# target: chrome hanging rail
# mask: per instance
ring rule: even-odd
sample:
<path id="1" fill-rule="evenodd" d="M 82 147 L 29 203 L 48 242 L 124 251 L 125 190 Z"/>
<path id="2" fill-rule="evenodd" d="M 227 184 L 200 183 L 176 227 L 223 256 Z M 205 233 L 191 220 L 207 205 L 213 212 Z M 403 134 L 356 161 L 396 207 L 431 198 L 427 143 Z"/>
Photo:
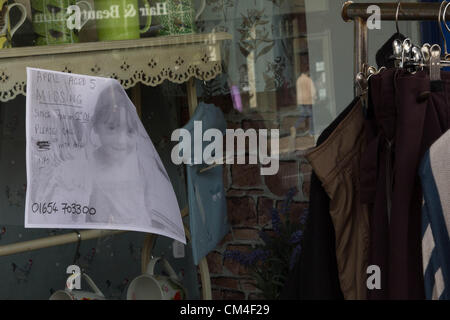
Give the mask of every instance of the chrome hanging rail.
<path id="1" fill-rule="evenodd" d="M 375 5 L 379 7 L 382 21 L 412 21 L 438 21 L 441 3 L 420 3 L 402 2 L 398 11 L 398 2 L 384 3 L 355 3 L 352 1 L 346 1 L 342 8 L 342 17 L 345 22 L 354 21 L 354 77 L 363 70 L 363 65 L 368 65 L 368 36 L 367 19 L 374 13 L 367 10 L 369 7 Z M 445 17 L 446 21 L 450 16 L 450 11 L 448 11 Z M 355 86 L 355 95 L 359 94 L 358 90 Z"/>
<path id="2" fill-rule="evenodd" d="M 377 5 L 381 10 L 381 20 L 392 21 L 396 21 L 396 15 L 398 2 L 386 3 L 353 3 L 351 0 L 344 3 L 342 11 L 342 16 L 345 21 L 355 20 L 357 17 L 367 21 L 371 14 L 366 11 L 372 5 Z M 401 6 L 398 17 L 398 20 L 409 21 L 438 21 L 439 9 L 441 4 L 440 2 L 428 3 L 421 3 L 401 2 Z M 446 17 L 450 17 L 450 12 L 447 12 Z"/>

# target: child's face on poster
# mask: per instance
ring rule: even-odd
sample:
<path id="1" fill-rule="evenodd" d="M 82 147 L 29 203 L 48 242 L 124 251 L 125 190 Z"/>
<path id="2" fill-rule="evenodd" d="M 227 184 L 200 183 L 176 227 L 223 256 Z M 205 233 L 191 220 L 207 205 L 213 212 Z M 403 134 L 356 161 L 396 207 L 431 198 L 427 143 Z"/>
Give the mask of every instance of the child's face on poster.
<path id="1" fill-rule="evenodd" d="M 100 140 L 102 149 L 103 149 L 116 154 L 127 154 L 133 151 L 135 146 L 134 135 L 135 128 L 130 128 L 126 120 L 126 112 L 125 108 L 119 108 L 116 112 L 120 112 L 120 121 L 116 122 L 112 121 L 103 123 L 104 122 L 99 123 L 96 129 L 98 135 Z"/>

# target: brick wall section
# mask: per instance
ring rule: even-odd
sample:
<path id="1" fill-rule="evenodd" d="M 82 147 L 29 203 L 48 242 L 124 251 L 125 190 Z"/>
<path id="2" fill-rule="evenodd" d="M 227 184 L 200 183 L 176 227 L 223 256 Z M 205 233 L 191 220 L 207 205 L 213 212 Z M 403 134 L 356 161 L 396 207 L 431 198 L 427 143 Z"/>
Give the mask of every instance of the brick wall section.
<path id="1" fill-rule="evenodd" d="M 295 197 L 291 212 L 294 218 L 298 219 L 304 208 L 308 206 L 307 200 L 309 196 L 307 188 L 303 186 L 308 180 L 311 173 L 309 165 L 305 164 L 305 160 L 301 158 L 295 161 L 281 162 L 280 173 L 273 177 L 263 177 L 256 175 L 263 180 L 262 184 L 246 186 L 234 183 L 233 176 L 233 169 L 243 171 L 232 166 L 226 166 L 224 175 L 228 176 L 229 182 L 227 192 L 228 218 L 232 227 L 230 232 L 213 252 L 208 255 L 207 259 L 210 270 L 214 299 L 243 299 L 250 300 L 263 298 L 256 288 L 255 283 L 249 275 L 246 269 L 238 263 L 228 259 L 224 259 L 224 252 L 228 250 L 238 250 L 244 252 L 250 252 L 253 245 L 260 242 L 258 234 L 262 228 L 271 229 L 270 209 L 274 207 L 279 208 L 285 197 L 284 196 L 290 188 L 296 187 L 299 191 Z M 254 182 L 254 170 L 248 170 L 248 173 L 242 172 L 243 176 L 248 177 L 248 181 Z M 285 170 L 289 171 L 288 180 L 284 174 Z M 240 176 L 238 181 L 243 181 L 244 177 Z M 294 176 L 294 169 L 297 174 Z"/>
<path id="2" fill-rule="evenodd" d="M 291 208 L 291 219 L 298 219 L 308 205 L 309 193 L 309 184 L 312 170 L 303 155 L 298 153 L 289 155 L 280 159 L 280 170 L 276 176 L 261 176 L 259 165 L 224 165 L 224 185 L 227 195 L 228 216 L 231 226 L 231 230 L 213 252 L 207 256 L 213 293 L 213 299 L 220 300 L 251 300 L 264 299 L 246 269 L 238 263 L 224 258 L 225 251 L 234 250 L 249 252 L 255 244 L 260 243 L 259 234 L 262 229 L 271 230 L 271 224 L 270 209 L 275 207 L 280 208 L 289 190 L 294 187 L 298 190 Z M 275 112 L 267 118 L 272 119 L 264 122 L 264 126 L 261 126 L 261 122 L 252 118 L 252 115 L 239 115 L 233 111 L 225 115 L 229 122 L 228 128 L 259 129 L 263 128 L 283 130 L 282 124 L 285 120 L 282 111 Z M 213 101 L 219 106 L 225 101 Z"/>
<path id="3" fill-rule="evenodd" d="M 291 219 L 298 219 L 308 205 L 311 173 L 312 169 L 302 154 L 298 152 L 281 157 L 279 173 L 274 176 L 260 176 L 260 165 L 225 165 L 224 170 L 224 183 L 227 196 L 228 215 L 231 226 L 231 230 L 213 252 L 207 256 L 213 293 L 213 300 L 254 300 L 263 298 L 247 270 L 238 263 L 224 258 L 224 252 L 228 250 L 251 251 L 254 245 L 260 243 L 259 231 L 271 229 L 270 209 L 275 207 L 280 208 L 288 191 L 294 187 L 298 190 L 291 208 Z M 281 134 L 290 132 L 290 128 L 297 120 L 299 116 L 296 104 L 296 96 L 295 91 L 282 89 L 275 93 L 258 93 L 258 108 L 252 109 L 248 108 L 249 95 L 243 92 L 244 111 L 240 113 L 234 110 L 230 96 L 212 97 L 208 103 L 212 103 L 222 108 L 228 123 L 228 129 L 279 129 Z M 299 23 L 298 28 L 300 34 L 306 35 L 306 16 L 297 13 L 292 16 Z M 308 54 L 300 56 L 300 64 L 295 72 L 305 72 L 309 70 Z M 306 37 L 299 40 L 302 51 L 308 52 Z"/>

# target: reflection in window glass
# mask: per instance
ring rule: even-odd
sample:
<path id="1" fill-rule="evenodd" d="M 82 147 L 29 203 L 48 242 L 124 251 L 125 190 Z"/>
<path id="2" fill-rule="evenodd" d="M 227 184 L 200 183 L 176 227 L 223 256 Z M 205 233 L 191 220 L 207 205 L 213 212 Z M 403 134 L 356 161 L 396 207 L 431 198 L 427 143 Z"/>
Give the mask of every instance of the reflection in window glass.
<path id="1" fill-rule="evenodd" d="M 230 231 L 206 257 L 214 299 L 278 298 L 284 280 L 301 251 L 300 240 L 308 212 L 312 169 L 304 154 L 316 145 L 318 137 L 353 99 L 353 24 L 343 22 L 340 14 L 343 0 L 87 0 L 0 0 L 0 191 L 0 245 L 66 233 L 62 230 L 32 230 L 23 228 L 26 187 L 25 136 L 25 82 L 17 80 L 25 70 L 21 62 L 33 55 L 27 63 L 48 63 L 46 67 L 61 71 L 117 78 L 125 86 L 169 175 L 181 209 L 189 207 L 186 166 L 173 164 L 170 154 L 176 142 L 171 141 L 172 132 L 188 124 L 197 102 L 213 104 L 223 112 L 228 129 L 268 130 L 269 143 L 278 137 L 270 130 L 279 130 L 279 170 L 273 175 L 261 175 L 262 163 L 228 163 L 223 166 L 223 190 L 209 190 L 213 200 L 224 199 Z M 76 243 L 0 258 L 1 279 L 0 299 L 48 299 L 49 295 L 64 286 L 66 267 L 73 262 Z M 130 280 L 141 274 L 141 253 L 145 235 L 132 233 L 126 235 L 82 242 L 79 261 L 109 299 L 125 299 Z M 151 254 L 168 258 L 187 290 L 190 298 L 201 298 L 201 287 L 189 244 L 185 249 L 185 257 L 174 258 L 172 240 L 159 237 Z M 264 251 L 254 250 L 279 233 L 280 214 L 283 221 L 287 216 L 296 224 L 285 235 L 287 240 L 274 255 L 282 256 L 281 265 L 270 265 Z M 370 31 L 370 64 L 375 65 L 374 54 L 395 31 L 395 23 L 383 21 L 381 30 Z M 262 288 L 249 267 L 248 253 L 265 267 L 268 286 Z M 400 22 L 400 30 L 417 44 L 420 36 L 417 22 Z M 225 33 L 232 39 L 220 41 L 220 55 L 214 50 L 214 34 Z M 3 65 L 2 60 L 16 54 L 16 58 Z M 45 58 L 40 57 L 47 49 L 53 53 Z M 189 228 L 189 216 L 183 220 Z"/>

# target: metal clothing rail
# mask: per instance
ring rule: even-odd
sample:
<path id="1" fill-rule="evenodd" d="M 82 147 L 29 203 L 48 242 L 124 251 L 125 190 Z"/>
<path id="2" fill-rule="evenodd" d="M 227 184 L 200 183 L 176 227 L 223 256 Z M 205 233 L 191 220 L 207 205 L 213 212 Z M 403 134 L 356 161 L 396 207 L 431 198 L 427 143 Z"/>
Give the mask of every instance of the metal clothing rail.
<path id="1" fill-rule="evenodd" d="M 377 5 L 381 10 L 381 20 L 390 20 L 395 21 L 398 4 L 398 2 L 384 3 L 353 3 L 351 0 L 344 3 L 342 11 L 342 16 L 345 21 L 353 20 L 356 18 L 360 18 L 367 20 L 371 14 L 367 12 L 368 7 L 372 5 Z M 398 18 L 398 20 L 409 21 L 417 21 L 438 20 L 439 10 L 441 2 L 435 2 L 429 3 L 421 2 L 401 2 Z M 450 12 L 447 12 L 446 16 L 450 16 Z"/>
<path id="2" fill-rule="evenodd" d="M 79 232 L 80 236 L 79 238 L 77 233 L 69 233 L 61 235 L 54 236 L 33 240 L 21 242 L 0 246 L 0 256 L 5 256 L 20 253 L 32 251 L 40 249 L 52 247 L 87 240 L 114 235 L 125 233 L 125 231 L 117 231 L 95 230 L 88 230 Z"/>
<path id="3" fill-rule="evenodd" d="M 46 237 L 33 240 L 18 242 L 0 246 L 0 256 L 7 256 L 32 251 L 57 246 L 88 240 L 128 233 L 128 231 L 112 230 L 85 230 L 75 233 L 74 231 L 59 235 Z M 153 246 L 151 245 L 145 245 L 141 253 L 147 257 L 147 259 L 143 259 L 143 265 L 142 269 L 144 273 L 148 262 L 148 256 Z M 154 234 L 148 234 L 149 238 L 145 241 L 152 244 L 154 240 Z M 188 215 L 188 210 L 187 207 L 181 211 L 182 218 Z M 186 236 L 190 240 L 190 231 L 185 227 Z"/>
<path id="4" fill-rule="evenodd" d="M 368 36 L 367 19 L 373 14 L 368 12 L 368 8 L 373 5 L 379 6 L 381 13 L 381 20 L 388 21 L 417 21 L 438 21 L 440 11 L 441 3 L 413 3 L 401 2 L 400 9 L 398 2 L 386 3 L 353 3 L 353 1 L 348 1 L 344 3 L 342 10 L 342 17 L 346 22 L 354 20 L 354 76 L 361 72 L 363 65 L 368 65 Z M 450 17 L 450 11 L 446 12 L 445 20 Z M 397 17 L 397 8 L 398 9 L 398 16 Z"/>

